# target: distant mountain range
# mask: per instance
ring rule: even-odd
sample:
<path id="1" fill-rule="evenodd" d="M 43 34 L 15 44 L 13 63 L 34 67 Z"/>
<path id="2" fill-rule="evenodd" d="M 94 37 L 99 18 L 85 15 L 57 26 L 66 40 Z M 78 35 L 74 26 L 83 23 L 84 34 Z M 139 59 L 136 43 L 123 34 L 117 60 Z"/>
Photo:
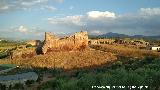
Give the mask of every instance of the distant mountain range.
<path id="1" fill-rule="evenodd" d="M 141 39 L 154 40 L 160 40 L 160 35 L 155 36 L 151 36 L 139 35 L 135 35 L 131 36 L 129 35 L 116 33 L 110 32 L 108 33 L 107 33 L 99 35 L 89 35 L 89 38 L 132 38 Z M 3 38 L 5 37 L 0 37 L 0 40 L 9 40 L 13 41 L 11 40 L 18 41 L 22 41 L 31 40 L 29 39 L 22 39 L 20 40 L 16 38 L 8 38 L 10 37 L 6 38 L 7 37 Z M 66 36 L 62 34 L 57 34 L 57 36 L 61 37 Z M 68 34 L 65 35 L 71 35 L 69 32 Z"/>
<path id="2" fill-rule="evenodd" d="M 88 37 L 95 38 L 132 38 L 143 39 L 147 39 L 160 40 L 160 35 L 156 36 L 151 36 L 137 35 L 131 36 L 129 35 L 116 33 L 115 33 L 110 32 L 105 34 L 99 35 L 91 35 Z"/>

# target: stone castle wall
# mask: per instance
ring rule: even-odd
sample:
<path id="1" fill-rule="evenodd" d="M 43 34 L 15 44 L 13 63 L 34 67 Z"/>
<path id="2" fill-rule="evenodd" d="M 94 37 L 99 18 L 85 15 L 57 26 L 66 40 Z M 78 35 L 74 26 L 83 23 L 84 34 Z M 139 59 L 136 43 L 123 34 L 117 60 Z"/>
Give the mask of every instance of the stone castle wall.
<path id="1" fill-rule="evenodd" d="M 69 51 L 74 50 L 78 50 L 85 49 L 88 45 L 88 36 L 87 32 L 84 32 L 80 31 L 82 32 L 78 32 L 73 35 L 72 35 L 68 37 L 60 38 L 56 38 L 53 34 L 49 33 L 46 32 L 45 35 L 44 45 L 42 47 L 42 53 L 44 54 L 50 50 L 65 50 Z"/>
<path id="2" fill-rule="evenodd" d="M 111 44 L 115 43 L 115 40 L 113 39 L 97 39 L 93 40 L 95 39 L 91 40 L 93 39 L 89 40 L 89 42 L 91 45 L 100 44 Z"/>

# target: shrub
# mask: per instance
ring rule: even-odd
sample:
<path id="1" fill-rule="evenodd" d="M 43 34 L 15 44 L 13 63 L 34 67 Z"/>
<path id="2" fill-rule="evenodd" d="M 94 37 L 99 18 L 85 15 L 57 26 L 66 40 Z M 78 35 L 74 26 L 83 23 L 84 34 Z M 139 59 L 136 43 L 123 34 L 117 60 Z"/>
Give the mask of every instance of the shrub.
<path id="1" fill-rule="evenodd" d="M 34 80 L 28 80 L 24 83 L 28 86 L 29 86 L 35 82 Z"/>
<path id="2" fill-rule="evenodd" d="M 0 83 L 0 90 L 6 90 L 6 85 L 4 85 Z"/>
<path id="3" fill-rule="evenodd" d="M 152 87 L 153 87 L 157 88 L 155 89 L 158 90 L 160 86 L 160 72 L 155 73 L 152 77 L 153 82 L 152 83 Z"/>
<path id="4" fill-rule="evenodd" d="M 24 89 L 23 84 L 19 83 L 15 84 L 13 88 L 16 89 L 20 90 Z"/>
<path id="5" fill-rule="evenodd" d="M 120 61 L 115 61 L 117 62 L 113 63 L 112 68 L 115 69 L 121 67 L 123 63 Z"/>
<path id="6" fill-rule="evenodd" d="M 7 52 L 3 52 L 1 53 L 0 54 L 0 59 L 2 59 L 8 57 L 8 53 Z"/>
<path id="7" fill-rule="evenodd" d="M 120 65 L 121 67 L 123 63 L 120 61 L 118 61 L 114 64 L 120 67 Z"/>
<path id="8" fill-rule="evenodd" d="M 96 81 L 95 77 L 96 79 L 95 75 L 91 74 L 85 74 L 84 76 L 79 79 L 78 78 L 77 86 L 83 90 L 86 89 L 88 90 L 91 89 L 91 86 L 97 85 Z"/>
<path id="9" fill-rule="evenodd" d="M 79 90 L 79 88 L 77 86 L 77 80 L 73 80 L 71 79 L 65 82 L 66 83 L 61 83 L 61 87 L 54 88 L 57 90 Z"/>
<path id="10" fill-rule="evenodd" d="M 143 59 L 147 62 L 145 63 L 152 63 L 152 61 L 156 58 L 152 57 L 147 57 L 149 56 L 145 57 L 145 59 Z"/>
<path id="11" fill-rule="evenodd" d="M 34 47 L 30 44 L 28 44 L 27 43 L 26 48 Z"/>
<path id="12" fill-rule="evenodd" d="M 132 72 L 130 74 L 129 72 L 126 78 L 126 82 L 125 85 L 128 86 L 139 86 L 144 84 L 144 77 L 141 76 L 136 73 Z"/>
<path id="13" fill-rule="evenodd" d="M 52 88 L 54 84 L 54 81 L 50 81 L 48 82 L 47 82 L 38 87 L 37 90 L 45 90 L 49 88 Z M 55 89 L 54 88 L 54 90 L 55 90 Z"/>

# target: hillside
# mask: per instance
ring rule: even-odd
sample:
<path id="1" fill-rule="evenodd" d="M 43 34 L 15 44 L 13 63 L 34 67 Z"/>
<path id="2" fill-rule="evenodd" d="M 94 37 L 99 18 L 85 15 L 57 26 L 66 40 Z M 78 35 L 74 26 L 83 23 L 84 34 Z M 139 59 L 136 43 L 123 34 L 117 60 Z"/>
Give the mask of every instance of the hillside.
<path id="1" fill-rule="evenodd" d="M 2 60 L 1 59 L 0 64 L 5 64 L 7 63 L 19 65 L 26 65 L 36 67 L 43 67 L 52 68 L 56 68 L 71 69 L 76 68 L 89 67 L 95 65 L 99 65 L 104 64 L 106 63 L 115 61 L 117 59 L 116 56 L 115 56 L 111 53 L 107 52 L 103 52 L 94 50 L 90 51 L 91 50 L 87 50 L 83 51 L 80 52 L 78 51 L 64 52 L 51 52 L 45 55 L 39 55 L 32 58 L 24 59 L 21 58 L 13 60 Z"/>
<path id="2" fill-rule="evenodd" d="M 141 39 L 154 40 L 160 40 L 160 35 L 155 36 L 151 36 L 137 35 L 132 35 L 134 36 L 123 34 L 116 33 L 108 32 L 110 33 L 106 33 L 101 35 L 90 35 L 91 38 L 130 38 Z"/>
<path id="3" fill-rule="evenodd" d="M 130 37 L 128 35 L 116 33 L 108 32 L 110 33 L 103 34 L 98 36 L 98 37 L 103 38 L 125 38 Z"/>
<path id="4" fill-rule="evenodd" d="M 94 88 L 97 89 L 96 85 L 105 85 L 110 86 L 117 85 L 122 85 L 126 86 L 126 90 L 130 87 L 127 86 L 134 85 L 139 89 L 138 85 L 147 85 L 147 88 L 155 89 L 159 88 L 159 82 L 155 81 L 159 78 L 159 59 L 160 55 L 159 52 L 149 50 L 145 49 L 141 49 L 130 46 L 119 44 L 88 44 L 88 38 L 87 33 L 80 32 L 75 34 L 68 37 L 56 39 L 52 34 L 45 33 L 45 39 L 43 43 L 38 44 L 33 41 L 33 43 L 25 43 L 27 44 L 22 43 L 14 42 L 16 43 L 10 42 L 12 43 L 5 42 L 1 43 L 2 50 L 0 64 L 16 65 L 17 67 L 0 75 L 4 76 L 21 74 L 29 72 L 34 72 L 38 78 L 33 81 L 29 79 L 26 81 L 24 81 L 25 85 L 21 83 L 17 83 L 10 88 L 22 90 L 24 89 L 29 90 L 89 90 Z M 37 50 L 40 52 L 44 50 L 46 52 L 44 53 L 37 53 Z M 111 36 L 115 34 L 110 33 Z M 4 53 L 5 49 L 8 51 Z M 119 36 L 116 33 L 115 36 Z M 0 89 L 4 87 L 0 86 Z M 136 37 L 141 37 L 140 35 Z M 42 49 L 40 51 L 37 49 Z M 124 36 L 126 35 L 121 35 Z"/>
<path id="5" fill-rule="evenodd" d="M 154 52 L 147 50 L 143 50 L 132 48 L 126 47 L 119 45 L 96 45 L 92 46 L 89 46 L 92 48 L 81 51 L 67 51 L 49 52 L 44 55 L 38 55 L 31 58 L 22 59 L 24 58 L 15 59 L 11 60 L 12 59 L 6 59 L 0 60 L 0 64 L 11 64 L 20 65 L 20 67 L 13 70 L 4 75 L 7 75 L 19 73 L 23 73 L 32 71 L 36 72 L 39 76 L 39 78 L 37 82 L 33 82 L 27 83 L 28 87 L 24 87 L 27 89 L 32 90 L 46 90 L 44 89 L 51 90 L 64 90 L 87 89 L 93 89 L 93 88 L 92 86 L 101 84 L 102 85 L 112 86 L 115 85 L 125 85 L 127 89 L 128 88 L 130 88 L 126 86 L 135 85 L 137 85 L 137 89 L 139 84 L 140 85 L 145 85 L 150 86 L 147 88 L 151 88 L 153 89 L 158 88 L 157 80 L 159 77 L 159 59 L 156 57 L 159 57 L 159 52 Z M 22 86 L 18 86 L 15 88 L 21 89 L 23 88 L 23 84 Z M 96 89 L 98 88 L 94 87 Z"/>

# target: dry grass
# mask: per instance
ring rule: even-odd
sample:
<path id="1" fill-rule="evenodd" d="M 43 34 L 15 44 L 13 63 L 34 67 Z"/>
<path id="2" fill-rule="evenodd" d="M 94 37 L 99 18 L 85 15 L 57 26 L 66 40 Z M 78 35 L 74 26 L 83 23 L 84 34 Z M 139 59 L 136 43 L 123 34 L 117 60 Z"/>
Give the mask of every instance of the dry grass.
<path id="1" fill-rule="evenodd" d="M 11 57 L 12 59 L 23 58 L 31 58 L 35 56 L 36 54 L 35 48 L 36 49 L 35 47 L 31 47 L 33 48 L 29 48 L 17 49 L 13 51 L 12 50 Z"/>
<path id="2" fill-rule="evenodd" d="M 39 55 L 29 59 L 24 59 L 8 60 L 0 60 L 0 64 L 8 63 L 20 65 L 30 65 L 36 67 L 41 67 L 56 68 L 60 68 L 69 69 L 85 67 L 96 65 L 98 65 L 105 64 L 105 63 L 113 61 L 117 59 L 112 53 L 106 52 L 96 51 L 86 50 L 84 51 L 78 51 L 62 52 L 51 52 L 45 55 Z"/>
<path id="3" fill-rule="evenodd" d="M 160 53 L 155 51 L 147 50 L 135 48 L 127 47 L 120 45 L 92 45 L 91 47 L 97 50 L 103 50 L 101 51 L 111 52 L 116 54 L 120 56 L 131 57 L 143 58 L 147 56 L 156 57 L 160 57 Z"/>

